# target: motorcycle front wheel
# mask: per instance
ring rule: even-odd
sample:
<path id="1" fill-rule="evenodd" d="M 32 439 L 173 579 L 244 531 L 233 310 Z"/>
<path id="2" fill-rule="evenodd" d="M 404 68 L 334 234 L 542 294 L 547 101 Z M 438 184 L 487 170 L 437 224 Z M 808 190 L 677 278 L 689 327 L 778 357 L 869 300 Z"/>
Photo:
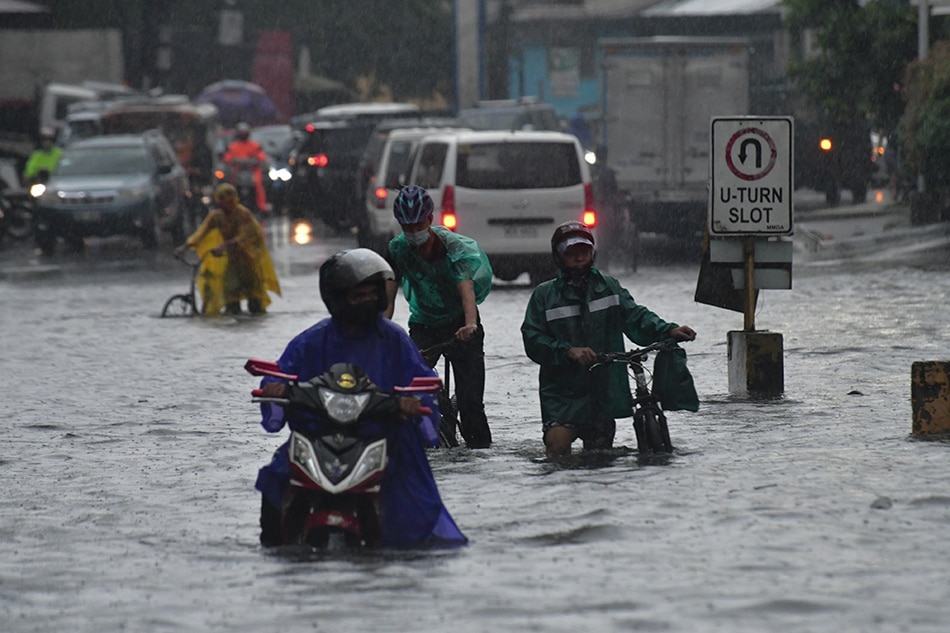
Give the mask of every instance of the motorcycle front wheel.
<path id="1" fill-rule="evenodd" d="M 33 233 L 33 221 L 32 212 L 27 208 L 20 206 L 13 206 L 9 212 L 9 223 L 7 229 L 11 238 L 17 241 L 23 241 L 29 238 Z"/>

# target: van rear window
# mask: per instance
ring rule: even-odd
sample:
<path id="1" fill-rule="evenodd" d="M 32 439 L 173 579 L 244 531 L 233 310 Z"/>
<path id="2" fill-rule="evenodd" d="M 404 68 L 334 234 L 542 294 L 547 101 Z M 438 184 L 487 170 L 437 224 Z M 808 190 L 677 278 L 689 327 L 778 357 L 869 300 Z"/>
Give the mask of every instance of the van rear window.
<path id="1" fill-rule="evenodd" d="M 456 186 L 477 189 L 525 189 L 560 188 L 578 185 L 582 182 L 578 155 L 574 143 L 529 142 L 460 144 L 458 151 Z"/>

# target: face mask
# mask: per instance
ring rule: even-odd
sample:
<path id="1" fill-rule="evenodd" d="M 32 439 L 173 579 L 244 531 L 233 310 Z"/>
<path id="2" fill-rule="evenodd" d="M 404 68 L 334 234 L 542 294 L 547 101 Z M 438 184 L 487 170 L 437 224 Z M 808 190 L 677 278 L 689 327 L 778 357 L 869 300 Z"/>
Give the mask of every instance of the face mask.
<path id="1" fill-rule="evenodd" d="M 428 241 L 429 237 L 429 229 L 417 232 L 412 232 L 404 231 L 404 235 L 410 244 L 416 247 L 420 247 Z"/>
<path id="2" fill-rule="evenodd" d="M 593 264 L 589 264 L 581 267 L 569 268 L 565 269 L 565 276 L 568 285 L 581 293 L 585 292 L 588 284 L 589 276 Z"/>
<path id="3" fill-rule="evenodd" d="M 354 304 L 347 304 L 344 308 L 342 316 L 344 320 L 360 329 L 367 329 L 375 323 L 380 313 L 380 309 L 377 300 L 371 300 L 369 301 L 364 301 Z"/>

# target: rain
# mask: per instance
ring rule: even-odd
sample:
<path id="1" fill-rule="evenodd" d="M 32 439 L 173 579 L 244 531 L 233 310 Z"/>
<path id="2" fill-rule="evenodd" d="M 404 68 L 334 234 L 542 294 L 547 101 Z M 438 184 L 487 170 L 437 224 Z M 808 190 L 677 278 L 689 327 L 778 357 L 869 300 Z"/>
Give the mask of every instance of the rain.
<path id="1" fill-rule="evenodd" d="M 10 71 L 9 30 L 106 29 L 119 35 L 122 75 L 91 78 L 104 83 L 116 79 L 155 100 L 158 87 L 177 112 L 210 85 L 249 81 L 270 96 L 254 126 L 283 126 L 302 132 L 320 107 L 354 102 L 407 102 L 429 115 L 451 117 L 477 101 L 523 98 L 554 107 L 564 130 L 577 113 L 608 148 L 619 191 L 596 209 L 620 209 L 614 235 L 598 231 L 597 265 L 665 320 L 693 327 L 698 339 L 683 345 L 700 400 L 699 412 L 669 411 L 674 454 L 659 460 L 639 456 L 630 418 L 618 419 L 615 447 L 562 460 L 545 457 L 538 396 L 538 368 L 525 354 L 519 329 L 538 271 L 499 280 L 479 309 L 486 333 L 486 408 L 494 439 L 491 448 L 426 451 L 445 505 L 470 542 L 457 550 L 311 552 L 259 546 L 257 472 L 287 437 L 261 428 L 259 406 L 250 400 L 259 380 L 243 371 L 248 358 L 276 360 L 289 340 L 328 314 L 318 289 L 318 269 L 334 253 L 361 245 L 365 225 L 323 222 L 307 196 L 294 197 L 295 169 L 288 159 L 271 167 L 294 173 L 288 182 L 265 174 L 269 206 L 257 212 L 282 290 L 264 315 L 160 316 L 169 298 L 189 292 L 194 269 L 174 257 L 209 205 L 217 156 L 205 182 L 191 181 L 179 224 L 158 225 L 157 245 L 151 249 L 139 234 L 91 235 L 43 249 L 29 230 L 0 236 L 0 370 L 7 421 L 0 456 L 0 631 L 944 631 L 949 616 L 948 550 L 940 540 L 950 518 L 945 436 L 913 433 L 912 367 L 917 362 L 946 362 L 950 334 L 950 211 L 945 206 L 938 130 L 945 10 L 930 1 L 930 50 L 920 55 L 917 6 L 872 0 L 852 10 L 850 26 L 900 7 L 891 37 L 879 43 L 899 57 L 869 87 L 864 66 L 838 82 L 851 101 L 829 100 L 800 119 L 796 111 L 754 110 L 760 118 L 794 116 L 795 187 L 747 181 L 746 200 L 792 205 L 791 231 L 755 238 L 789 242 L 791 289 L 760 289 L 753 307 L 697 302 L 710 205 L 708 135 L 691 141 L 703 196 L 685 216 L 699 224 L 665 225 L 663 213 L 636 215 L 645 205 L 623 150 L 605 131 L 596 59 L 599 38 L 738 37 L 737 23 L 758 31 L 757 51 L 773 24 L 788 24 L 788 40 L 812 19 L 804 2 L 29 2 L 2 28 L 0 70 Z M 755 330 L 780 334 L 783 365 L 781 394 L 737 394 L 729 374 L 728 335 L 754 316 Z M 798 147 L 812 122 L 847 114 L 852 104 L 862 110 L 866 179 L 853 180 L 853 161 L 801 172 Z M 18 117 L 0 119 L 0 168 L 15 179 L 35 144 Z M 286 33 L 292 45 L 288 55 L 257 65 L 262 33 Z M 288 66 L 290 84 L 306 88 L 280 95 L 257 69 Z M 3 190 L 5 215 L 17 203 L 36 211 L 25 192 Z M 453 51 L 480 42 L 483 54 L 453 62 Z M 406 327 L 409 306 L 399 298 L 393 320 Z M 761 53 L 742 48 L 738 55 L 760 69 Z M 547 48 L 571 51 L 556 70 Z M 872 98 L 882 85 L 902 88 L 886 98 Z M 795 75 L 827 90 L 826 77 Z"/>

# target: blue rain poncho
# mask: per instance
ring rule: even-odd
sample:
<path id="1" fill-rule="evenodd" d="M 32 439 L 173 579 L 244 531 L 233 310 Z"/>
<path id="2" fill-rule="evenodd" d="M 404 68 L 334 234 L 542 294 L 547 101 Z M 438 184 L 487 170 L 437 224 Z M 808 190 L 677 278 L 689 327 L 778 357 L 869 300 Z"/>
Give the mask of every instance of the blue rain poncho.
<path id="1" fill-rule="evenodd" d="M 381 423 L 375 428 L 384 432 L 389 442 L 390 459 L 380 487 L 382 534 L 382 546 L 399 548 L 463 545 L 467 541 L 442 503 L 424 448 L 435 440 L 433 420 L 419 421 L 408 420 L 401 423 Z M 288 345 L 278 361 L 281 372 L 297 375 L 301 382 L 321 374 L 333 364 L 346 362 L 358 365 L 381 390 L 390 393 L 395 386 L 408 386 L 414 377 L 436 376 L 423 359 L 417 347 L 401 327 L 381 316 L 371 334 L 352 335 L 331 318 L 324 319 L 295 337 Z M 286 441 L 276 452 L 271 463 L 259 470 L 256 487 L 273 506 L 280 507 L 283 493 L 289 481 L 290 468 Z M 315 418 L 299 411 L 290 412 L 278 405 L 262 403 L 263 425 L 268 432 L 279 432 L 287 422 L 292 428 L 313 423 Z M 423 403 L 438 410 L 433 397 L 426 396 Z M 261 384 L 277 380 L 266 376 Z"/>

